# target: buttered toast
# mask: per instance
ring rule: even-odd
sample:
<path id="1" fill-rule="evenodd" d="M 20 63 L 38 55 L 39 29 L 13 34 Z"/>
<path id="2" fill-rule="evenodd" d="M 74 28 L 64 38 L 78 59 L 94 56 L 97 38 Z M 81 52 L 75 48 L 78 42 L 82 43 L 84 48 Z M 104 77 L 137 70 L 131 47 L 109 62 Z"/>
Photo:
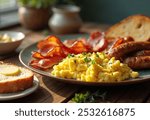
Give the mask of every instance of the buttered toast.
<path id="1" fill-rule="evenodd" d="M 29 70 L 25 68 L 16 66 L 16 65 L 9 64 L 7 63 L 0 63 L 0 93 L 5 93 L 16 92 L 24 90 L 30 87 L 32 87 L 33 83 L 33 73 Z"/>

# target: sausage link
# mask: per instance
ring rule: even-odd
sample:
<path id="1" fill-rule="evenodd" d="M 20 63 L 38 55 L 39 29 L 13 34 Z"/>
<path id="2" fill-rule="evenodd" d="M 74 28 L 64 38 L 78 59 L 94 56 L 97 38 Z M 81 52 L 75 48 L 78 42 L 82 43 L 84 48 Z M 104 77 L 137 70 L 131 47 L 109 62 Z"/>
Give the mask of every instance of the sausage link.
<path id="1" fill-rule="evenodd" d="M 118 46 L 114 48 L 109 50 L 108 53 L 109 56 L 111 57 L 115 57 L 116 59 L 120 59 L 127 54 L 133 52 L 143 50 L 150 50 L 150 42 L 127 42 L 129 43 L 125 43 Z"/>
<path id="2" fill-rule="evenodd" d="M 129 57 L 124 60 L 124 63 L 129 64 L 127 65 L 133 69 L 150 69 L 150 56 L 140 56 L 136 57 Z"/>
<path id="3" fill-rule="evenodd" d="M 132 55 L 135 56 L 150 56 L 150 50 L 141 50 L 143 51 L 139 51 Z"/>

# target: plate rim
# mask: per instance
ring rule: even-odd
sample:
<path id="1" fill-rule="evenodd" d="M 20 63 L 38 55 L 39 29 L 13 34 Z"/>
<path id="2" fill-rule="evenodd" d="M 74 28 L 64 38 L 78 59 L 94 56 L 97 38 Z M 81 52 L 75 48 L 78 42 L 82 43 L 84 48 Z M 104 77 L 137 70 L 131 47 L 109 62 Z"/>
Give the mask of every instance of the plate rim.
<path id="1" fill-rule="evenodd" d="M 27 96 L 31 94 L 37 90 L 39 86 L 39 82 L 38 78 L 34 75 L 33 80 L 33 86 L 29 88 L 22 91 L 11 93 L 4 93 L 0 94 L 0 101 L 14 100 L 17 99 Z"/>
<path id="2" fill-rule="evenodd" d="M 28 65 L 26 65 L 22 59 L 22 55 L 24 51 L 25 52 L 28 48 L 36 47 L 34 46 L 37 45 L 38 42 L 34 43 L 25 48 L 20 51 L 19 55 L 19 59 L 22 64 L 29 69 L 39 74 L 55 79 L 58 81 L 60 81 L 73 84 L 85 85 L 90 86 L 101 86 L 99 85 L 104 86 L 112 86 L 123 85 L 127 85 L 132 84 L 139 83 L 150 80 L 150 75 L 145 75 L 144 77 L 142 76 L 138 78 L 125 80 L 124 81 L 112 82 L 89 82 L 81 81 L 74 79 L 60 78 L 61 77 L 52 76 L 49 72 L 49 75 L 47 72 L 37 69 L 34 68 Z M 32 52 L 31 50 L 30 52 Z"/>

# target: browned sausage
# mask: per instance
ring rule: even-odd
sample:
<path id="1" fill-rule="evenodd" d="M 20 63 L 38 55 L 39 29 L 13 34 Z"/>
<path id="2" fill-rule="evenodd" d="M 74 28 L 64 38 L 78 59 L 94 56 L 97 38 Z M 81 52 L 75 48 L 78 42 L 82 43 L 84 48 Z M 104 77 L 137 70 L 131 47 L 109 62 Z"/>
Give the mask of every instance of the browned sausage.
<path id="1" fill-rule="evenodd" d="M 124 60 L 124 63 L 129 64 L 127 65 L 133 69 L 150 69 L 150 56 L 140 56 L 136 57 L 129 57 Z"/>
<path id="2" fill-rule="evenodd" d="M 150 42 L 128 42 L 130 43 L 125 43 L 118 46 L 114 48 L 109 50 L 108 55 L 111 57 L 115 57 L 116 59 L 120 59 L 125 55 L 132 52 L 143 50 L 150 50 Z"/>
<path id="3" fill-rule="evenodd" d="M 135 56 L 150 56 L 150 50 L 141 50 L 143 51 L 139 51 L 132 55 Z"/>

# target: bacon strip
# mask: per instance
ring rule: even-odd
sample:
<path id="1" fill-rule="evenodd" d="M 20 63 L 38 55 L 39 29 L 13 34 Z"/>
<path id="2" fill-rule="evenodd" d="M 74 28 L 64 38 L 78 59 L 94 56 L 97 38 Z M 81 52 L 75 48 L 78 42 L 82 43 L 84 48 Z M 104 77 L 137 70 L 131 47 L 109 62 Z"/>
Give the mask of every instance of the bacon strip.
<path id="1" fill-rule="evenodd" d="M 32 60 L 29 64 L 33 67 L 39 69 L 45 70 L 52 67 L 54 65 L 61 61 L 63 58 L 59 57 L 52 57 L 54 58 L 44 59 L 46 58 L 42 59 L 38 59 L 40 60 L 36 59 Z"/>

